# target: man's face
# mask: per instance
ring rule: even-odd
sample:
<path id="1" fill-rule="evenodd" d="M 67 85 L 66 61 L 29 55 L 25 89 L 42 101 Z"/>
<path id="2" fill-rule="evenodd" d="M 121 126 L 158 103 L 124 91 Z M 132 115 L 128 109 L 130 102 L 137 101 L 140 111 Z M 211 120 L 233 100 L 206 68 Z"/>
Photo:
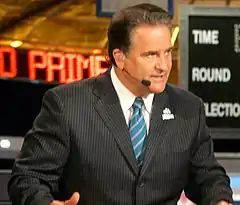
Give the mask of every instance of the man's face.
<path id="1" fill-rule="evenodd" d="M 135 78 L 139 79 L 140 81 L 144 79 L 152 81 L 149 87 L 149 91 L 152 93 L 159 93 L 164 91 L 171 69 L 172 65 L 172 57 L 171 53 L 172 49 L 171 38 L 171 33 L 169 28 L 165 25 L 143 25 L 138 27 L 132 32 L 131 37 L 131 44 L 128 52 L 124 61 L 124 68 L 129 71 L 129 73 L 133 74 Z M 135 82 L 128 82 L 131 83 L 137 83 Z"/>

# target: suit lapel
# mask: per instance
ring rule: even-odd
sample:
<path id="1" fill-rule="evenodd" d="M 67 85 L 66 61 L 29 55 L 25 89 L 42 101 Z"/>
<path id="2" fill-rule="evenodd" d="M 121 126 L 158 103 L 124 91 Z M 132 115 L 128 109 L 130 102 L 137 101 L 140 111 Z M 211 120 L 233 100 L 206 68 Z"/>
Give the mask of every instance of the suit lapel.
<path id="1" fill-rule="evenodd" d="M 126 123 L 125 119 L 119 100 L 112 83 L 110 76 L 110 70 L 107 73 L 97 78 L 94 87 L 94 93 L 97 97 L 97 99 L 94 103 L 94 106 L 97 112 L 105 123 L 107 127 L 112 133 L 115 140 L 126 161 L 136 176 L 138 173 L 138 168 L 136 160 L 129 135 L 128 127 Z"/>
<path id="2" fill-rule="evenodd" d="M 147 142 L 146 146 L 144 162 L 141 170 L 140 175 L 143 175 L 147 168 L 153 156 L 155 151 L 159 144 L 163 139 L 166 135 L 167 126 L 168 120 L 163 120 L 162 117 L 163 110 L 167 107 L 171 109 L 169 103 L 168 95 L 166 89 L 164 92 L 160 94 L 156 94 L 154 98 L 152 110 L 151 114 L 150 123 L 149 134 L 147 138 Z"/>

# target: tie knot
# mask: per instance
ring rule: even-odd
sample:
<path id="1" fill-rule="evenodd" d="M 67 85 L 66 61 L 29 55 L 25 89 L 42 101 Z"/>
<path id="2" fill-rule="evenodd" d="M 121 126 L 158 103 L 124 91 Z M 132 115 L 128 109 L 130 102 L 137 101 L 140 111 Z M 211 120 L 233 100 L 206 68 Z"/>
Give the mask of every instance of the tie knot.
<path id="1" fill-rule="evenodd" d="M 141 109 L 144 104 L 143 99 L 140 97 L 136 97 L 134 103 L 133 104 L 133 108 L 136 109 Z"/>

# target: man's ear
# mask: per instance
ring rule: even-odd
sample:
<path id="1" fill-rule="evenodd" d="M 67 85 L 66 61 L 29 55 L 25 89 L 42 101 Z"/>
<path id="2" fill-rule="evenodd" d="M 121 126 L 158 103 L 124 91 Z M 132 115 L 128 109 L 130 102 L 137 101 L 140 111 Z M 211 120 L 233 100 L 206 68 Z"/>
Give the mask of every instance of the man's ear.
<path id="1" fill-rule="evenodd" d="M 118 68 L 123 69 L 124 67 L 124 66 L 125 55 L 122 50 L 118 49 L 114 49 L 113 52 L 113 56 L 115 61 Z"/>

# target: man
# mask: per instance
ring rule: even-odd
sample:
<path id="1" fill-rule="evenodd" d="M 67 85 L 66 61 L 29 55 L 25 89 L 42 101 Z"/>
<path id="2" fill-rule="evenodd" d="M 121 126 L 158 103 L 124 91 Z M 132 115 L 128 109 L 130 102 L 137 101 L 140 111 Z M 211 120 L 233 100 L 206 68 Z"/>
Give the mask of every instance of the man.
<path id="1" fill-rule="evenodd" d="M 172 67 L 171 49 L 170 17 L 162 8 L 149 4 L 140 4 L 135 6 L 126 8 L 115 14 L 108 30 L 109 48 L 109 56 L 112 66 L 109 71 L 98 77 L 60 86 L 50 90 L 44 96 L 41 110 L 34 123 L 32 128 L 27 134 L 20 154 L 15 163 L 9 185 L 9 192 L 13 205 L 74 205 L 78 203 L 82 205 L 157 205 L 161 204 L 168 205 L 176 204 L 183 190 L 190 199 L 198 204 L 227 204 L 232 203 L 232 192 L 224 169 L 219 165 L 214 157 L 212 142 L 205 125 L 204 108 L 201 100 L 188 92 L 166 84 Z"/>

